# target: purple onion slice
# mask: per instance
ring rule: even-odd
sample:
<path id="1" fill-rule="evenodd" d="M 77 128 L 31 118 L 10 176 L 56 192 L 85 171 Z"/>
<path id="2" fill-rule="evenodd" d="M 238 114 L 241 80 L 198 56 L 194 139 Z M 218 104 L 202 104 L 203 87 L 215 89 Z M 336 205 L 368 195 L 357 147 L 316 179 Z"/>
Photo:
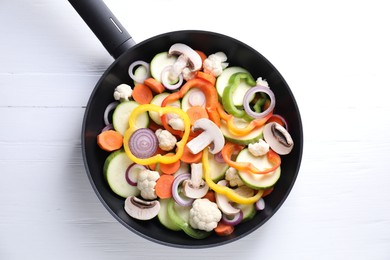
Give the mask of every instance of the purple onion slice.
<path id="1" fill-rule="evenodd" d="M 151 129 L 147 128 L 140 128 L 135 131 L 131 136 L 129 140 L 129 147 L 132 154 L 137 157 L 143 159 L 148 158 L 154 156 L 157 150 L 158 146 L 158 141 L 157 137 L 153 131 Z"/>
<path id="2" fill-rule="evenodd" d="M 262 118 L 266 116 L 272 111 L 273 111 L 276 102 L 274 93 L 272 91 L 269 87 L 261 86 L 257 86 L 250 88 L 245 94 L 243 102 L 244 109 L 247 114 L 252 117 L 258 119 L 258 118 Z M 250 98 L 255 94 L 259 92 L 263 92 L 269 96 L 271 102 L 268 108 L 264 111 L 260 113 L 258 113 L 252 110 L 250 106 Z"/>

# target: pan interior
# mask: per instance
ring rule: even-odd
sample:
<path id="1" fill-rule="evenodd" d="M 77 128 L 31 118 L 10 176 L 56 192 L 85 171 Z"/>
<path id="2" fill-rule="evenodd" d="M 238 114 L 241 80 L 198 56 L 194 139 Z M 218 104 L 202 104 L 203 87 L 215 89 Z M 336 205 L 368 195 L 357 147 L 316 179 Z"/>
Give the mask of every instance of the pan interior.
<path id="1" fill-rule="evenodd" d="M 256 230 L 274 214 L 286 199 L 297 177 L 301 161 L 303 145 L 303 134 L 301 120 L 297 104 L 289 87 L 283 78 L 273 65 L 258 52 L 249 46 L 237 40 L 227 36 L 211 32 L 201 31 L 178 31 L 159 35 L 137 44 L 122 55 L 110 66 L 100 79 L 92 93 L 86 109 L 83 123 L 82 140 L 83 155 L 88 177 L 97 195 L 103 204 L 114 217 L 127 228 L 146 239 L 162 244 L 175 247 L 192 248 L 197 248 L 217 246 L 234 241 Z M 96 137 L 104 126 L 103 117 L 104 110 L 109 103 L 113 101 L 112 95 L 116 86 L 123 83 L 132 84 L 128 72 L 129 65 L 136 60 L 143 60 L 149 62 L 155 54 L 168 50 L 171 45 L 179 42 L 184 43 L 195 49 L 201 50 L 208 55 L 220 51 L 227 53 L 229 66 L 240 66 L 246 68 L 254 78 L 261 77 L 266 79 L 274 91 L 277 101 L 275 109 L 275 113 L 283 115 L 289 124 L 289 131 L 294 141 L 294 150 L 288 155 L 282 157 L 282 174 L 272 193 L 265 198 L 266 204 L 265 210 L 258 212 L 253 219 L 237 226 L 233 235 L 224 237 L 213 235 L 205 240 L 194 240 L 182 232 L 174 232 L 165 228 L 155 219 L 151 221 L 140 221 L 130 218 L 125 212 L 123 208 L 124 199 L 117 196 L 110 190 L 103 176 L 103 165 L 108 154 L 100 149 L 96 143 Z"/>

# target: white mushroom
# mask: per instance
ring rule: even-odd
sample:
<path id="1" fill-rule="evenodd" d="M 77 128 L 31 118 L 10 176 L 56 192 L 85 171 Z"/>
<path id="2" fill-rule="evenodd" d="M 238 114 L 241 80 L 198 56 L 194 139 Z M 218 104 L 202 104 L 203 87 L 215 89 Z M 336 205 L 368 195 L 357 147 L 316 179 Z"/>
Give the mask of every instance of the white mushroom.
<path id="1" fill-rule="evenodd" d="M 172 45 L 168 51 L 169 55 L 178 55 L 178 59 L 176 61 L 172 66 L 172 68 L 170 72 L 169 79 L 173 81 L 177 79 L 180 74 L 182 73 L 185 68 L 189 68 L 191 72 L 192 71 L 196 71 L 199 70 L 202 66 L 202 60 L 200 56 L 197 52 L 187 45 L 182 43 L 177 43 Z"/>
<path id="2" fill-rule="evenodd" d="M 190 198 L 195 198 L 193 199 L 202 198 L 208 192 L 209 188 L 209 187 L 202 178 L 203 174 L 203 167 L 202 163 L 192 163 L 191 166 L 191 179 L 189 180 L 185 180 L 183 183 L 183 191 L 184 195 Z"/>
<path id="3" fill-rule="evenodd" d="M 285 155 L 291 152 L 292 149 L 294 144 L 292 138 L 288 132 L 284 127 L 277 123 L 273 122 L 272 122 L 265 125 L 263 133 L 264 139 L 275 152 L 281 155 Z"/>
<path id="4" fill-rule="evenodd" d="M 225 143 L 225 139 L 221 131 L 215 123 L 210 120 L 205 118 L 201 118 L 194 122 L 192 129 L 192 131 L 203 130 L 203 132 L 186 144 L 188 148 L 194 155 L 200 152 L 205 148 L 209 146 L 210 153 L 215 154 L 221 151 Z"/>
<path id="5" fill-rule="evenodd" d="M 239 213 L 241 209 L 233 207 L 229 200 L 228 199 L 225 195 L 219 193 L 215 193 L 216 202 L 218 206 L 219 209 L 225 214 L 231 216 Z M 228 182 L 225 180 L 221 180 L 217 183 L 218 185 L 227 186 Z"/>
<path id="6" fill-rule="evenodd" d="M 143 200 L 138 198 L 134 196 L 129 196 L 131 197 L 126 198 L 124 206 L 125 211 L 132 217 L 141 220 L 149 220 L 155 217 L 158 213 L 160 209 L 160 205 L 159 201 L 156 200 L 150 201 Z"/>

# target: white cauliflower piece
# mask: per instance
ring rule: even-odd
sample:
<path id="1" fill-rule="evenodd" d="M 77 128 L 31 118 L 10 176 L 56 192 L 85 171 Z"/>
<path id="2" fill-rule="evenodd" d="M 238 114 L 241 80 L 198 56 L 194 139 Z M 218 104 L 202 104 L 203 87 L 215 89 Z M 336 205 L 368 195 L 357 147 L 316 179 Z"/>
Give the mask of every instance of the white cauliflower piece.
<path id="1" fill-rule="evenodd" d="M 165 151 L 169 151 L 173 149 L 175 146 L 177 141 L 175 137 L 169 131 L 160 129 L 157 129 L 155 132 L 156 135 L 159 143 L 159 147 L 163 150 Z"/>
<path id="2" fill-rule="evenodd" d="M 264 79 L 261 78 L 263 77 L 259 77 L 258 79 L 257 77 L 256 84 L 256 85 L 261 86 L 269 87 L 269 86 L 268 82 Z"/>
<path id="3" fill-rule="evenodd" d="M 248 147 L 249 152 L 254 156 L 258 157 L 259 156 L 265 155 L 269 150 L 269 144 L 267 143 L 262 139 L 261 138 L 258 142 L 249 144 Z"/>
<path id="4" fill-rule="evenodd" d="M 238 172 L 235 168 L 231 167 L 229 167 L 226 172 L 225 174 L 225 178 L 228 182 L 229 180 L 229 184 L 231 187 L 240 186 L 244 185 L 243 181 L 241 179 L 238 174 Z"/>
<path id="5" fill-rule="evenodd" d="M 175 130 L 184 131 L 185 129 L 184 121 L 180 118 L 178 117 L 174 117 L 176 118 L 172 118 L 168 120 L 168 124 Z"/>
<path id="6" fill-rule="evenodd" d="M 204 198 L 205 199 L 197 199 L 193 202 L 192 207 L 190 210 L 189 223 L 193 228 L 206 231 L 211 231 L 215 228 L 222 217 L 222 213 L 218 208 L 217 204 L 209 200 Z"/>
<path id="7" fill-rule="evenodd" d="M 209 55 L 204 61 L 203 64 L 203 68 L 206 73 L 210 73 L 216 77 L 218 77 L 222 72 L 228 65 L 229 64 L 224 61 L 227 61 L 227 57 L 225 53 L 221 52 L 217 52 L 217 53 Z"/>
<path id="8" fill-rule="evenodd" d="M 186 80 L 187 81 L 192 79 L 196 77 L 195 76 L 197 72 L 198 71 L 193 71 L 187 67 L 183 69 L 182 73 L 184 80 Z"/>
<path id="9" fill-rule="evenodd" d="M 132 89 L 129 85 L 125 84 L 121 84 L 116 87 L 113 95 L 115 100 L 122 101 L 128 101 L 132 96 Z"/>
<path id="10" fill-rule="evenodd" d="M 160 177 L 159 173 L 157 171 L 153 171 L 145 169 L 139 172 L 137 182 L 137 187 L 140 191 L 141 193 L 140 194 L 143 198 L 148 200 L 152 200 L 157 198 L 157 196 L 155 192 L 155 188 L 156 182 Z"/>

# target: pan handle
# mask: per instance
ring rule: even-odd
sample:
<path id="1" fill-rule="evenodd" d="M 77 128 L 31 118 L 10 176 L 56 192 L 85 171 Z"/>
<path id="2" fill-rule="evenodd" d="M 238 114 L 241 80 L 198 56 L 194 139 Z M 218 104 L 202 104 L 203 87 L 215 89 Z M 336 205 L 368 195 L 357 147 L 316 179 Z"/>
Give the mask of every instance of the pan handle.
<path id="1" fill-rule="evenodd" d="M 136 44 L 130 35 L 120 23 L 102 0 L 68 0 L 69 2 L 93 32 L 114 59 L 118 58 L 123 53 Z"/>

